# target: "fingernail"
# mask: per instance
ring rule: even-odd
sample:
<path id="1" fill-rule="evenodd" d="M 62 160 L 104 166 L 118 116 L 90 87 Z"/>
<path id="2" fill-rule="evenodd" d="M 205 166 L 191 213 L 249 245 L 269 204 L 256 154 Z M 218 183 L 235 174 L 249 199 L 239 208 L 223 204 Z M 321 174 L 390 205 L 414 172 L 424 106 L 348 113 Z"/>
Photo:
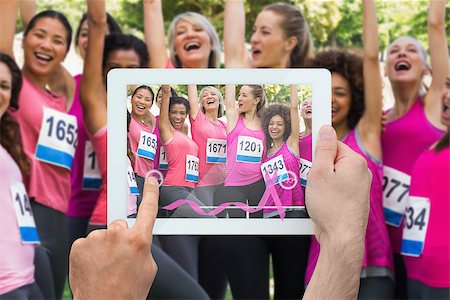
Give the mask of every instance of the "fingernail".
<path id="1" fill-rule="evenodd" d="M 327 125 L 325 125 L 321 127 L 319 133 L 319 138 L 321 139 L 328 140 L 333 138 L 334 136 L 334 130 L 331 126 Z"/>

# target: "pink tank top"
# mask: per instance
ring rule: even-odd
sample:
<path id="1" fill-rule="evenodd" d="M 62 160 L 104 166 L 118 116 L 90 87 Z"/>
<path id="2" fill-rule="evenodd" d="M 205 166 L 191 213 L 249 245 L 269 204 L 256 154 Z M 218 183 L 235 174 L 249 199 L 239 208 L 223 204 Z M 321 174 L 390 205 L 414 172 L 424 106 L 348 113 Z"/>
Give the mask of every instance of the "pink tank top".
<path id="1" fill-rule="evenodd" d="M 94 210 L 90 219 L 89 223 L 95 225 L 107 225 L 107 160 L 107 127 L 105 126 L 96 132 L 91 138 L 92 143 L 97 155 L 99 167 L 102 179 L 102 184 L 100 188 L 100 193 Z"/>
<path id="2" fill-rule="evenodd" d="M 141 177 L 145 177 L 145 176 L 149 171 L 154 169 L 154 161 L 152 160 L 138 155 L 138 145 L 142 142 L 140 139 L 141 135 L 141 131 L 144 131 L 148 133 L 155 134 L 154 130 L 151 126 L 147 126 L 143 124 L 143 123 L 136 119 L 131 114 L 131 119 L 128 136 L 130 143 L 131 151 L 133 151 L 135 157 L 133 169 L 134 169 L 135 173 Z M 155 153 L 156 156 L 156 150 Z"/>
<path id="3" fill-rule="evenodd" d="M 190 118 L 192 138 L 199 148 L 199 158 L 200 162 L 199 171 L 199 182 L 196 187 L 217 185 L 223 183 L 226 165 L 224 159 L 221 159 L 220 155 L 226 144 L 226 124 L 219 120 L 217 124 L 208 119 L 200 109 L 197 114 L 196 119 Z M 221 144 L 212 140 L 212 139 L 216 139 L 224 141 L 224 144 Z M 223 161 L 221 164 L 212 162 L 219 162 Z"/>
<path id="4" fill-rule="evenodd" d="M 387 124 L 381 138 L 383 154 L 383 163 L 386 170 L 386 167 L 394 169 L 404 173 L 409 177 L 414 163 L 420 154 L 443 136 L 444 132 L 431 124 L 426 117 L 424 110 L 424 106 L 419 96 L 406 114 L 398 119 Z M 403 226 L 403 222 L 397 227 L 388 225 L 388 231 L 394 253 L 400 253 Z M 407 197 L 403 197 L 401 201 L 406 201 Z M 390 188 L 385 190 L 385 195 L 390 189 Z"/>
<path id="5" fill-rule="evenodd" d="M 95 206 L 99 194 L 99 190 L 89 189 L 82 189 L 85 158 L 85 151 L 86 143 L 89 139 L 85 128 L 82 107 L 79 98 L 79 88 L 82 76 L 83 75 L 75 75 L 76 87 L 73 103 L 69 113 L 77 118 L 78 130 L 78 141 L 71 172 L 71 194 L 66 215 L 70 217 L 90 217 Z"/>
<path id="6" fill-rule="evenodd" d="M 369 169 L 372 174 L 372 180 L 370 192 L 370 208 L 365 240 L 365 249 L 364 254 L 363 267 L 382 267 L 387 268 L 392 271 L 394 270 L 392 252 L 391 246 L 385 224 L 382 203 L 382 185 L 383 165 L 370 155 L 364 147 L 360 140 L 357 127 L 348 133 L 343 142 L 356 152 L 365 158 L 368 164 Z M 320 246 L 313 235 L 309 255 L 305 281 L 308 283 L 311 277 L 318 259 Z M 388 273 L 382 275 L 388 276 Z"/>
<path id="7" fill-rule="evenodd" d="M 309 172 L 310 168 L 312 164 L 312 134 L 309 134 L 301 139 L 299 144 L 300 148 L 300 182 L 303 187 L 305 187 L 307 182 L 307 178 L 306 178 Z"/>
<path id="8" fill-rule="evenodd" d="M 283 206 L 304 206 L 304 198 L 302 189 L 299 180 L 297 183 L 293 189 L 287 189 L 283 188 L 280 184 L 276 184 L 275 187 Z M 300 163 L 299 161 L 300 157 L 293 153 L 289 147 L 285 141 L 283 144 L 274 154 L 268 155 L 264 159 L 264 163 L 275 157 L 282 155 L 287 170 L 292 172 L 295 174 L 299 174 Z M 264 217 L 270 217 L 278 215 L 278 211 L 274 208 L 264 208 Z M 272 196 L 270 196 L 266 206 L 275 206 Z M 286 186 L 291 187 L 294 181 L 291 180 L 287 182 L 283 182 Z M 292 178 L 290 174 L 290 178 Z"/>
<path id="9" fill-rule="evenodd" d="M 403 256 L 406 268 L 408 278 L 419 281 L 434 288 L 450 288 L 450 223 L 449 219 L 450 205 L 450 190 L 449 186 L 450 178 L 450 148 L 448 147 L 438 152 L 432 150 L 424 152 L 418 159 L 413 168 L 411 175 L 411 184 L 410 195 L 415 196 L 428 198 L 430 203 L 429 216 L 424 243 L 423 252 L 419 257 Z M 419 217 L 418 221 L 422 221 Z"/>
<path id="10" fill-rule="evenodd" d="M 129 216 L 137 213 L 137 199 L 136 195 L 131 195 L 128 185 L 127 186 L 127 192 L 128 190 L 127 197 L 128 195 L 127 202 L 127 216 Z M 128 156 L 127 157 L 127 166 L 130 167 L 131 167 L 131 162 Z"/>
<path id="11" fill-rule="evenodd" d="M 164 144 L 164 148 L 166 149 L 168 164 L 168 170 L 163 185 L 166 186 L 178 186 L 182 187 L 195 188 L 196 184 L 194 181 L 190 181 L 186 179 L 187 176 L 186 167 L 188 163 L 192 162 L 192 160 L 187 160 L 188 156 L 198 158 L 198 145 L 191 139 L 180 131 L 173 129 L 173 138 Z M 198 171 L 198 161 L 196 167 Z"/>
<path id="12" fill-rule="evenodd" d="M 1 176 L 0 185 L 0 203 L 1 207 L 0 212 L 0 254 L 0 291 L 0 295 L 11 291 L 25 285 L 34 283 L 34 245 L 27 244 L 23 244 L 20 234 L 10 189 L 11 184 L 15 182 L 22 182 L 22 178 L 20 170 L 8 152 L 0 145 L 0 172 Z"/>
<path id="13" fill-rule="evenodd" d="M 225 186 L 245 186 L 256 182 L 262 179 L 262 176 L 260 168 L 262 162 L 262 158 L 266 156 L 266 142 L 264 133 L 262 129 L 258 130 L 252 130 L 246 127 L 242 117 L 239 117 L 238 121 L 235 127 L 227 136 L 227 176 L 225 180 Z M 238 161 L 238 158 L 242 160 L 249 160 L 253 162 L 242 162 Z M 255 155 L 257 149 L 261 155 Z M 245 151 L 241 157 L 240 152 Z M 261 150 L 259 147 L 261 144 Z"/>
<path id="14" fill-rule="evenodd" d="M 31 162 L 31 171 L 29 176 L 24 177 L 24 182 L 27 189 L 28 196 L 41 204 L 64 213 L 67 211 L 68 201 L 70 197 L 70 171 L 65 168 L 57 166 L 35 159 L 35 152 L 37 145 L 43 117 L 43 109 L 46 107 L 62 112 L 66 113 L 66 98 L 54 95 L 35 86 L 23 75 L 23 86 L 19 97 L 20 109 L 15 112 L 10 112 L 19 124 L 22 141 L 24 150 Z"/>

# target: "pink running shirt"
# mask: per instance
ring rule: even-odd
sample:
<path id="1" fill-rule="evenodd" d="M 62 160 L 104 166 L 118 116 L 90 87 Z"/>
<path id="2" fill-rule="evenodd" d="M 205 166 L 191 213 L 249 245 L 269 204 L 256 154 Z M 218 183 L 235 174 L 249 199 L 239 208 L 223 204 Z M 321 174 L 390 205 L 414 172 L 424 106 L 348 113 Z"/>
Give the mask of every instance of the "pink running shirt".
<path id="1" fill-rule="evenodd" d="M 217 139 L 226 141 L 226 124 L 219 120 L 217 124 L 208 119 L 200 108 L 195 119 L 190 118 L 192 138 L 199 148 L 199 158 L 200 162 L 199 171 L 199 182 L 196 187 L 218 185 L 224 183 L 224 175 L 226 164 L 208 163 L 207 160 L 207 155 L 208 139 Z M 210 146 L 214 146 L 211 143 Z"/>
<path id="2" fill-rule="evenodd" d="M 438 152 L 431 150 L 424 152 L 417 160 L 412 170 L 410 195 L 415 196 L 428 198 L 430 203 L 430 213 L 425 238 L 423 252 L 419 257 L 403 256 L 406 268 L 408 279 L 416 280 L 434 288 L 450 288 L 450 223 L 449 219 L 450 205 L 450 190 L 449 186 L 450 178 L 450 148 L 448 147 Z"/>
<path id="3" fill-rule="evenodd" d="M 403 116 L 387 124 L 381 138 L 383 155 L 383 162 L 385 167 L 392 168 L 410 176 L 413 165 L 421 153 L 426 150 L 443 136 L 444 132 L 431 124 L 426 117 L 422 101 L 419 96 L 407 113 Z M 400 253 L 403 227 L 403 222 L 398 227 L 387 225 L 391 243 L 394 253 Z M 390 190 L 387 184 L 385 194 Z M 406 201 L 407 197 L 403 197 L 401 201 Z M 385 209 L 385 214 L 387 219 L 386 211 Z"/>
<path id="4" fill-rule="evenodd" d="M 94 210 L 90 219 L 89 224 L 96 225 L 107 225 L 107 127 L 105 126 L 97 131 L 90 139 L 97 154 L 98 161 L 99 167 L 101 174 L 102 180 L 102 184 L 100 188 L 100 193 Z"/>
<path id="5" fill-rule="evenodd" d="M 145 177 L 148 172 L 154 169 L 154 161 L 150 159 L 137 155 L 138 145 L 141 141 L 140 138 L 142 130 L 149 133 L 155 134 L 155 129 L 150 126 L 145 125 L 137 119 L 131 114 L 131 119 L 128 136 L 130 143 L 130 147 L 135 157 L 134 165 L 133 168 L 136 174 L 141 177 Z"/>
<path id="6" fill-rule="evenodd" d="M 280 184 L 276 184 L 275 188 L 284 207 L 285 206 L 304 206 L 304 197 L 303 193 L 302 188 L 298 180 L 294 188 L 288 189 L 283 188 Z M 274 154 L 268 155 L 264 159 L 264 163 L 275 157 L 279 155 L 282 155 L 287 170 L 292 172 L 295 174 L 299 174 L 300 165 L 299 156 L 293 153 L 289 147 L 285 141 L 283 144 Z M 278 211 L 274 208 L 264 208 L 264 217 L 270 217 L 278 215 Z M 266 206 L 275 206 L 272 196 L 270 196 Z M 290 181 L 282 183 L 286 185 L 286 186 L 291 187 L 293 182 L 291 178 Z"/>
<path id="7" fill-rule="evenodd" d="M 195 188 L 196 184 L 195 182 L 189 181 L 186 180 L 186 162 L 187 154 L 198 158 L 198 147 L 196 143 L 191 139 L 179 130 L 173 129 L 173 138 L 165 143 L 164 148 L 166 149 L 168 164 L 168 170 L 162 186 L 177 186 L 182 187 Z"/>
<path id="8" fill-rule="evenodd" d="M 23 75 L 23 86 L 19 98 L 20 109 L 15 112 L 10 112 L 19 124 L 23 147 L 26 154 L 31 162 L 31 171 L 29 176 L 24 177 L 24 183 L 27 189 L 28 196 L 43 205 L 64 213 L 67 211 L 68 202 L 70 195 L 70 171 L 65 168 L 57 166 L 35 159 L 35 152 L 38 141 L 40 131 L 43 117 L 43 112 L 44 106 L 62 112 L 66 113 L 66 98 L 54 95 L 35 86 Z"/>
<path id="9" fill-rule="evenodd" d="M 245 186 L 256 182 L 262 179 L 262 176 L 260 168 L 262 162 L 262 158 L 266 156 L 266 141 L 264 133 L 262 129 L 258 130 L 251 130 L 245 126 L 243 118 L 240 116 L 235 127 L 227 136 L 227 162 L 226 166 L 227 170 L 227 176 L 225 180 L 225 186 Z M 239 137 L 248 137 L 260 140 L 262 145 L 262 152 L 261 161 L 256 163 L 238 162 L 237 157 Z"/>
<path id="10" fill-rule="evenodd" d="M 11 194 L 10 187 L 13 182 L 22 182 L 21 172 L 13 159 L 5 149 L 0 144 L 0 172 L 1 176 L 0 185 L 1 204 L 0 215 L 0 253 L 2 254 L 0 257 L 0 295 L 14 290 L 25 285 L 34 283 L 34 258 L 35 246 L 30 244 L 23 244 L 21 237 Z"/>
<path id="11" fill-rule="evenodd" d="M 70 217 L 90 217 L 93 211 L 99 194 L 99 190 L 87 190 L 82 188 L 83 184 L 83 178 L 85 158 L 85 151 L 86 141 L 89 140 L 87 132 L 85 128 L 82 107 L 79 98 L 79 88 L 82 76 L 83 75 L 75 75 L 76 87 L 72 107 L 68 113 L 75 116 L 77 118 L 78 130 L 78 141 L 71 172 L 71 194 L 66 215 Z"/>
<path id="12" fill-rule="evenodd" d="M 368 222 L 366 231 L 363 267 L 382 267 L 387 268 L 392 271 L 394 270 L 392 251 L 385 223 L 382 204 L 382 184 L 383 168 L 382 164 L 370 155 L 365 148 L 360 140 L 357 127 L 348 133 L 343 142 L 356 152 L 365 158 L 368 164 L 369 169 L 372 174 L 372 180 L 370 192 L 370 206 Z M 309 283 L 319 256 L 320 247 L 314 235 L 312 238 L 305 279 L 307 283 Z"/>
<path id="13" fill-rule="evenodd" d="M 307 182 L 307 176 L 312 165 L 312 135 L 311 133 L 306 136 L 300 139 L 299 145 L 300 149 L 300 182 L 303 187 L 305 187 Z"/>

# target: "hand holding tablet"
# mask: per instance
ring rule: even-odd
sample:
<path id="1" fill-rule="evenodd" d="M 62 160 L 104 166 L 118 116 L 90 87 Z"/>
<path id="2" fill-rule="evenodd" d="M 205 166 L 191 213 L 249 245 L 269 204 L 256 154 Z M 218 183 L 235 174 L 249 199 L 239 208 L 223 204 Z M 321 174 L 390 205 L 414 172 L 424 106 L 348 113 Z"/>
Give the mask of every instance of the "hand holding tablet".
<path id="1" fill-rule="evenodd" d="M 70 255 L 70 283 L 74 298 L 85 299 L 145 299 L 156 275 L 157 266 L 150 252 L 152 241 L 152 233 L 158 207 L 157 202 L 159 194 L 158 183 L 153 177 L 149 177 L 145 182 L 143 199 L 136 219 L 136 223 L 132 228 L 128 228 L 128 224 L 122 220 L 117 220 L 110 224 L 108 230 L 96 230 L 90 233 L 88 237 L 76 240 L 72 247 Z"/>

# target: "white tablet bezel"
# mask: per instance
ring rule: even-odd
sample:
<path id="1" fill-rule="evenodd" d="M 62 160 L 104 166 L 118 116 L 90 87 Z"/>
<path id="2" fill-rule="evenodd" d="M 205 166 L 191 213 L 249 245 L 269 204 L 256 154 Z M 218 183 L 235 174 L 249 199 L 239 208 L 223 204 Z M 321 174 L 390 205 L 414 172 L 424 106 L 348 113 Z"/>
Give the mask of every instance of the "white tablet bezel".
<path id="1" fill-rule="evenodd" d="M 135 222 L 135 218 L 127 218 L 126 159 L 126 111 L 127 85 L 132 84 L 212 84 L 295 84 L 310 85 L 312 89 L 313 116 L 312 135 L 313 150 L 315 147 L 319 128 L 323 125 L 331 123 L 331 73 L 325 69 L 113 69 L 108 74 L 107 80 L 108 92 L 108 138 L 107 149 L 108 157 L 107 161 L 108 165 L 107 190 L 108 197 L 107 206 L 108 224 L 117 219 L 125 220 L 131 227 Z M 277 219 L 209 219 L 157 218 L 153 234 L 164 235 L 174 234 L 181 235 L 307 235 L 313 233 L 313 224 L 310 218 L 298 219 L 293 218 Z"/>

